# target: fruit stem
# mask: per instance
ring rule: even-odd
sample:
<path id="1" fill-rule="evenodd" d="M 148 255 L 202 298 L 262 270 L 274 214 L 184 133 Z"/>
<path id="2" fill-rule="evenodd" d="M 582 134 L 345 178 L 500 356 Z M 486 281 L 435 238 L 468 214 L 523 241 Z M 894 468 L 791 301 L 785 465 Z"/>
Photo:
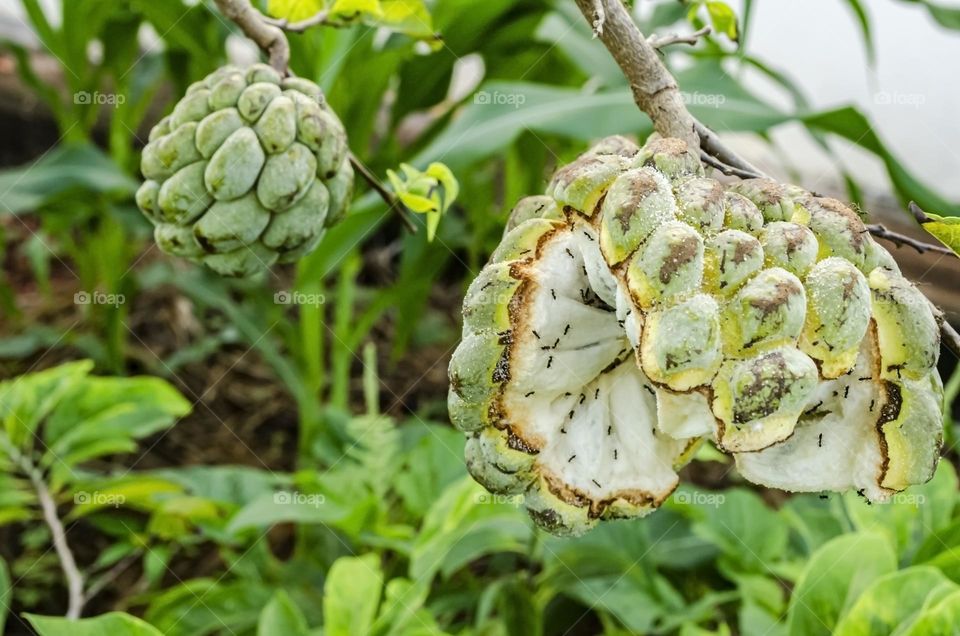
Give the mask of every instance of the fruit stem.
<path id="1" fill-rule="evenodd" d="M 388 206 L 388 211 L 395 211 L 398 215 L 408 230 L 412 233 L 417 233 L 417 227 L 411 218 L 406 208 L 379 180 L 352 152 L 349 155 L 349 159 L 354 169 L 370 186 L 383 200 Z"/>
<path id="2" fill-rule="evenodd" d="M 288 74 L 290 51 L 287 39 L 282 29 L 268 22 L 265 16 L 252 6 L 249 0 L 215 0 L 216 5 L 224 16 L 239 26 L 246 36 L 252 40 L 267 54 L 269 63 L 277 71 L 284 75 Z"/>
<path id="3" fill-rule="evenodd" d="M 686 41 L 695 36 L 706 35 L 699 32 L 685 38 L 645 39 L 621 0 L 576 0 L 578 7 L 617 63 L 630 84 L 634 99 L 639 108 L 649 116 L 657 132 L 664 136 L 683 139 L 693 148 L 700 148 L 728 167 L 761 175 L 761 171 L 726 147 L 713 132 L 693 117 L 687 109 L 676 81 L 659 58 L 657 44 L 662 41 L 661 46 L 675 41 Z"/>

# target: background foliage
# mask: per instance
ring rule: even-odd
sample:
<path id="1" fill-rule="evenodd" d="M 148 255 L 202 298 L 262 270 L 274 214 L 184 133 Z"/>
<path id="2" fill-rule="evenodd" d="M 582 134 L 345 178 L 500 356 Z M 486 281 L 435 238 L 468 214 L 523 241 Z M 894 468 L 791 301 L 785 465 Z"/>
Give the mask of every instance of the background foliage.
<path id="1" fill-rule="evenodd" d="M 405 162 L 420 170 L 443 161 L 459 179 L 460 196 L 428 242 L 426 230 L 409 235 L 372 193 L 360 192 L 348 216 L 306 260 L 254 281 L 228 281 L 159 254 L 132 199 L 145 132 L 189 85 L 223 63 L 230 27 L 205 2 L 63 0 L 58 20 L 36 0 L 21 0 L 32 30 L 60 72 L 44 75 L 35 52 L 8 41 L 21 80 L 42 101 L 59 133 L 54 147 L 0 173 L 0 368 L 9 380 L 0 385 L 0 623 L 9 633 L 76 634 L 649 634 L 937 634 L 960 622 L 960 534 L 954 422 L 947 418 L 947 458 L 932 482 L 877 506 L 852 495 L 787 497 L 743 487 L 720 455 L 703 452 L 666 508 L 642 521 L 604 525 L 582 539 L 560 540 L 536 531 L 512 499 L 491 497 L 464 475 L 461 437 L 446 422 L 444 366 L 458 337 L 461 293 L 496 245 L 512 202 L 543 189 L 551 171 L 602 135 L 650 133 L 615 65 L 569 0 L 438 0 L 434 2 L 340 2 L 345 24 L 291 36 L 293 71 L 320 83 L 348 128 L 353 151 L 379 176 Z M 709 22 L 719 34 L 694 48 L 671 48 L 666 56 L 696 116 L 718 131 L 749 132 L 763 139 L 775 125 L 799 122 L 819 145 L 839 136 L 882 159 L 897 197 L 950 217 L 960 210 L 903 167 L 853 106 L 814 112 L 787 73 L 749 55 L 750 2 L 738 18 L 722 2 L 662 0 L 641 15 L 644 33 L 687 31 Z M 65 585 L 38 496 L 38 483 L 53 497 L 87 584 L 85 620 L 65 623 Z M 737 82 L 744 68 L 763 75 L 793 102 L 786 111 Z M 957 11 L 918 1 L 945 28 L 960 28 Z M 298 20 L 320 4 L 280 2 L 271 9 Z M 858 2 L 849 1 L 871 50 L 870 20 Z M 845 175 L 849 200 L 861 200 L 855 175 Z M 955 375 L 946 390 L 950 406 L 960 386 Z"/>

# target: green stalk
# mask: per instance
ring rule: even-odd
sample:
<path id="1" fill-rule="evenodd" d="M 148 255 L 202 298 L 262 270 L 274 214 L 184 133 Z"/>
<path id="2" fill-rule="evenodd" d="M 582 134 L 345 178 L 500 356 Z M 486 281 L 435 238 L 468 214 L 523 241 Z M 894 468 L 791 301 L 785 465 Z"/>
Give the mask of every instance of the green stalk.
<path id="1" fill-rule="evenodd" d="M 380 414 L 379 395 L 379 383 L 377 363 L 377 356 L 376 345 L 371 342 L 367 342 L 363 348 L 363 390 L 367 416 L 375 416 Z"/>
<path id="2" fill-rule="evenodd" d="M 298 325 L 299 329 L 301 365 L 303 369 L 304 381 L 310 391 L 319 396 L 324 389 L 323 334 L 324 306 L 319 303 L 308 302 L 298 305 Z M 297 284 L 296 288 L 306 299 L 321 299 L 324 289 L 322 281 L 316 280 L 304 280 L 303 261 L 298 264 Z"/>
<path id="3" fill-rule="evenodd" d="M 331 364 L 332 372 L 330 398 L 331 405 L 345 411 L 348 407 L 349 397 L 350 367 L 355 354 L 349 344 L 352 318 L 356 291 L 355 278 L 360 269 L 361 263 L 359 256 L 354 252 L 345 259 L 339 275 L 334 302 L 334 310 L 331 347 Z"/>

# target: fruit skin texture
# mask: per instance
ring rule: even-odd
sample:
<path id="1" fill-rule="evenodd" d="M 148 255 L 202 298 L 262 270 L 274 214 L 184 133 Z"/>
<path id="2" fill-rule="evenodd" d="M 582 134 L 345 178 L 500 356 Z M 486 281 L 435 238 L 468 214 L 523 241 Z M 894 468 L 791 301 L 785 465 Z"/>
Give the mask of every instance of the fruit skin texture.
<path id="1" fill-rule="evenodd" d="M 353 186 L 353 171 L 348 159 L 346 132 L 336 115 L 329 109 L 318 86 L 301 78 L 283 78 L 268 65 L 257 64 L 245 69 L 226 65 L 190 87 L 171 113 L 152 129 L 140 163 L 145 180 L 136 194 L 137 205 L 155 227 L 155 240 L 164 252 L 204 264 L 223 276 L 242 277 L 253 275 L 276 263 L 293 262 L 314 250 L 328 227 L 339 220 L 348 208 Z"/>
<path id="2" fill-rule="evenodd" d="M 545 194 L 523 198 L 511 213 L 502 242 L 468 290 L 463 305 L 463 340 L 451 358 L 448 406 L 452 422 L 467 435 L 467 467 L 473 477 L 492 492 L 522 496 L 534 522 L 556 535 L 579 535 L 605 520 L 642 516 L 656 509 L 679 483 L 677 471 L 706 439 L 733 456 L 742 475 L 754 483 L 790 491 L 855 490 L 874 502 L 931 477 L 940 455 L 943 388 L 936 370 L 939 347 L 938 315 L 915 286 L 901 275 L 892 256 L 872 239 L 857 214 L 840 202 L 764 178 L 724 184 L 711 177 L 683 141 L 653 137 L 642 149 L 622 137 L 607 138 L 556 173 Z"/>

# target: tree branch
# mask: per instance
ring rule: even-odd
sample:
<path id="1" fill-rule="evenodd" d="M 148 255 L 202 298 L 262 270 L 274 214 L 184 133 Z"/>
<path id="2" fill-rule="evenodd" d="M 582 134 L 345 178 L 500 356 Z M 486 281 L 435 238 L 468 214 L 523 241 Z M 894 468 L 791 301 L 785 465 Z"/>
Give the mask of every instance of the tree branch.
<path id="1" fill-rule="evenodd" d="M 35 492 L 45 522 L 51 532 L 52 542 L 67 583 L 68 595 L 68 607 L 65 617 L 69 619 L 79 619 L 85 603 L 84 594 L 84 581 L 73 554 L 66 540 L 66 532 L 57 512 L 56 503 L 40 471 L 33 462 L 16 447 L 6 435 L 0 432 L 0 441 L 6 453 L 28 478 Z"/>
<path id="2" fill-rule="evenodd" d="M 647 42 L 655 49 L 660 49 L 673 44 L 683 44 L 694 45 L 698 42 L 700 38 L 704 37 L 711 32 L 711 26 L 705 26 L 700 29 L 688 35 L 672 34 L 664 36 L 651 35 L 647 38 Z"/>
<path id="3" fill-rule="evenodd" d="M 602 0 L 592 0 L 592 6 L 593 20 L 591 24 L 594 32 L 594 36 L 598 37 L 602 36 L 606 17 Z"/>
<path id="4" fill-rule="evenodd" d="M 98 577 L 88 588 L 84 596 L 84 602 L 87 602 L 98 594 L 111 583 L 116 580 L 119 576 L 133 565 L 140 556 L 140 553 L 128 555 L 116 563 L 106 572 Z"/>
<path id="5" fill-rule="evenodd" d="M 576 0 L 577 5 L 588 22 L 594 26 L 595 32 L 617 62 L 629 82 L 635 101 L 640 108 L 649 115 L 657 132 L 664 136 L 683 139 L 693 148 L 700 148 L 700 140 L 695 127 L 695 121 L 686 108 L 677 83 L 661 61 L 655 50 L 647 41 L 634 23 L 629 13 L 620 0 Z M 601 28 L 597 28 L 596 23 L 603 16 Z"/>
<path id="6" fill-rule="evenodd" d="M 278 27 L 268 23 L 265 16 L 252 6 L 249 0 L 214 0 L 217 6 L 223 15 L 238 25 L 247 37 L 253 41 L 267 54 L 270 65 L 279 72 L 284 75 L 288 74 L 289 59 L 290 55 L 289 44 L 283 31 Z"/>
<path id="7" fill-rule="evenodd" d="M 57 514 L 56 504 L 46 484 L 36 469 L 32 469 L 29 476 L 37 495 L 45 521 L 50 529 L 54 546 L 67 582 L 69 600 L 68 609 L 65 615 L 67 619 L 79 619 L 84 605 L 83 577 L 77 566 L 74 556 L 66 540 L 66 534 L 62 523 Z"/>
<path id="8" fill-rule="evenodd" d="M 42 474 L 30 458 L 25 455 L 18 449 L 4 432 L 0 430 L 0 445 L 9 458 L 29 479 L 37 497 L 44 520 L 51 532 L 52 541 L 67 583 L 68 593 L 68 609 L 64 617 L 75 620 L 80 617 L 84 604 L 83 577 L 77 565 L 73 554 L 67 542 L 64 527 L 58 516 L 56 503 L 46 484 Z"/>
<path id="9" fill-rule="evenodd" d="M 946 318 L 942 318 L 939 322 L 941 331 L 941 341 L 943 345 L 960 360 L 960 335 L 953 327 Z"/>
<path id="10" fill-rule="evenodd" d="M 891 231 L 881 224 L 871 224 L 866 226 L 869 232 L 874 236 L 894 243 L 897 247 L 906 246 L 911 247 L 921 254 L 931 252 L 950 256 L 957 257 L 956 253 L 944 246 L 927 243 L 899 233 Z"/>
<path id="11" fill-rule="evenodd" d="M 284 19 L 276 19 L 264 16 L 264 21 L 283 30 L 288 32 L 301 33 L 314 26 L 330 24 L 327 21 L 329 17 L 329 11 L 323 10 L 310 17 L 300 21 L 291 23 Z"/>
<path id="12" fill-rule="evenodd" d="M 702 162 L 718 170 L 723 174 L 729 176 L 736 176 L 743 179 L 754 178 L 762 176 L 756 173 L 727 165 L 705 151 L 701 149 L 700 156 Z"/>
<path id="13" fill-rule="evenodd" d="M 766 176 L 761 170 L 750 163 L 725 146 L 716 134 L 699 121 L 695 121 L 696 131 L 700 139 L 700 147 L 708 154 L 718 159 L 723 163 L 748 175 L 746 178 L 757 178 Z"/>

